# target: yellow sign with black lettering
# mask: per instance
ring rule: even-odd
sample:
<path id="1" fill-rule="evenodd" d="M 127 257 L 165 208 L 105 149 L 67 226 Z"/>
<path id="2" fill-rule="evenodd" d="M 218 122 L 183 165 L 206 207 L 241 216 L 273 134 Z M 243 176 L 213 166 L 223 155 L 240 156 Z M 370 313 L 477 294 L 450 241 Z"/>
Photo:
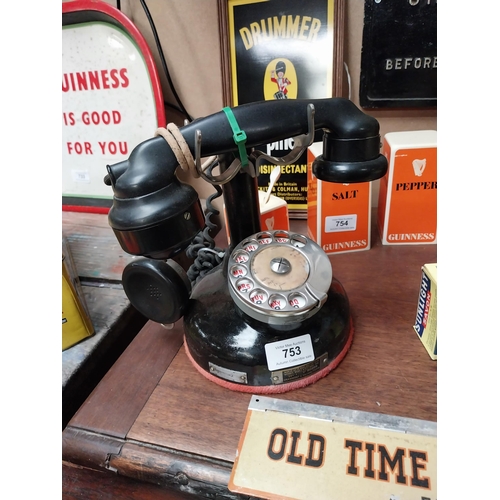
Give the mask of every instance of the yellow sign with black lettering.
<path id="1" fill-rule="evenodd" d="M 435 436 L 414 434 L 369 426 L 307 417 L 275 411 L 262 411 L 249 409 L 247 415 L 229 485 L 230 491 L 271 499 L 330 500 L 436 500 L 436 472 L 437 448 Z"/>

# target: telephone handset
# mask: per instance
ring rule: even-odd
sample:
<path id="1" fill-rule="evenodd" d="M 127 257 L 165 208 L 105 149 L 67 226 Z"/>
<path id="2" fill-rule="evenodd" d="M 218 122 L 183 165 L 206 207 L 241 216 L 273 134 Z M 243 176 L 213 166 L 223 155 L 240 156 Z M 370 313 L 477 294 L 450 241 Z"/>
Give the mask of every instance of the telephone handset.
<path id="1" fill-rule="evenodd" d="M 230 389 L 256 393 L 282 392 L 306 385 L 329 373 L 346 354 L 353 335 L 347 296 L 342 286 L 333 276 L 330 260 L 318 245 L 306 236 L 283 230 L 265 231 L 261 230 L 256 175 L 261 161 L 285 164 L 298 156 L 322 133 L 323 153 L 313 164 L 313 173 L 321 180 L 344 183 L 366 182 L 382 177 L 387 169 L 387 159 L 380 153 L 379 122 L 358 109 L 352 102 L 341 98 L 266 101 L 246 104 L 199 119 L 178 129 L 183 148 L 193 153 L 197 171 L 224 196 L 231 242 L 227 251 L 217 249 L 208 233 L 209 217 L 203 213 L 196 191 L 178 180 L 175 173 L 180 161 L 170 144 L 161 137 L 146 140 L 133 150 L 128 160 L 109 166 L 105 182 L 113 187 L 114 197 L 108 220 L 122 248 L 129 253 L 145 257 L 127 265 L 123 274 L 124 289 L 132 304 L 152 321 L 172 323 L 183 317 L 186 353 L 198 371 L 211 380 Z M 286 158 L 272 158 L 254 148 L 259 145 L 290 138 L 295 138 L 295 148 Z M 192 247 L 197 247 L 196 260 L 203 256 L 212 258 L 212 267 L 200 278 L 188 279 Z M 220 174 L 216 176 L 201 168 L 199 158 L 216 155 Z"/>

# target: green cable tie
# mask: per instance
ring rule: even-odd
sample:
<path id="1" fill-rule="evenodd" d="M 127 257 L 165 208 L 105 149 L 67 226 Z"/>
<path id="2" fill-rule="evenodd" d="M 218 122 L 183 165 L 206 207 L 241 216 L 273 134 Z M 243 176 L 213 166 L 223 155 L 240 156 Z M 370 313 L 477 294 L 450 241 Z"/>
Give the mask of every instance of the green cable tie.
<path id="1" fill-rule="evenodd" d="M 230 107 L 224 107 L 223 110 L 228 120 L 233 132 L 233 139 L 238 148 L 239 152 L 240 159 L 242 167 L 248 166 L 248 157 L 246 151 L 245 145 L 247 138 L 245 132 L 240 129 L 237 121 Z"/>

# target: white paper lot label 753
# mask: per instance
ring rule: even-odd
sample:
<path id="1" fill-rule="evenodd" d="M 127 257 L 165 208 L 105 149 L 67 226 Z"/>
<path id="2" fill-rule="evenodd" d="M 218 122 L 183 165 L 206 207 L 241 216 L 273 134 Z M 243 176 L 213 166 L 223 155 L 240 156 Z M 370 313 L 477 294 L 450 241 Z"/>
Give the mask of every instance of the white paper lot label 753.
<path id="1" fill-rule="evenodd" d="M 287 368 L 295 366 L 314 360 L 314 353 L 310 335 L 306 334 L 301 336 L 271 343 L 265 345 L 267 363 L 269 371 L 281 370 Z"/>

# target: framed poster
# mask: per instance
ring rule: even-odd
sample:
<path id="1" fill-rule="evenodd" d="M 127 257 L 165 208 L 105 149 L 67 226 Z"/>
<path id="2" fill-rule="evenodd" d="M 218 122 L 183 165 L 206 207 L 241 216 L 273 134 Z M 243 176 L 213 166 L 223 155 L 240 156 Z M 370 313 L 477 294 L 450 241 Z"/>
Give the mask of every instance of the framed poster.
<path id="1" fill-rule="evenodd" d="M 310 0 L 306 2 L 299 0 L 219 0 L 219 26 L 221 39 L 223 96 L 225 106 L 235 106 L 263 100 L 282 99 L 304 99 L 327 98 L 342 95 L 344 32 L 343 28 L 344 12 L 344 0 Z M 281 166 L 281 178 L 274 186 L 272 193 L 286 200 L 288 205 L 290 216 L 296 218 L 305 218 L 307 213 L 307 150 L 294 164 Z M 293 149 L 293 138 L 273 143 L 255 147 L 271 156 L 283 157 Z M 267 190 L 270 173 L 275 166 L 271 165 L 261 165 L 258 175 L 259 190 Z"/>
<path id="2" fill-rule="evenodd" d="M 78 0 L 62 3 L 62 207 L 66 210 L 107 213 L 111 207 L 113 194 L 111 187 L 104 184 L 103 180 L 107 173 L 106 165 L 126 160 L 135 146 L 152 136 L 157 128 L 165 125 L 165 111 L 160 83 L 149 47 L 139 31 L 121 11 L 106 3 L 96 0 Z"/>

